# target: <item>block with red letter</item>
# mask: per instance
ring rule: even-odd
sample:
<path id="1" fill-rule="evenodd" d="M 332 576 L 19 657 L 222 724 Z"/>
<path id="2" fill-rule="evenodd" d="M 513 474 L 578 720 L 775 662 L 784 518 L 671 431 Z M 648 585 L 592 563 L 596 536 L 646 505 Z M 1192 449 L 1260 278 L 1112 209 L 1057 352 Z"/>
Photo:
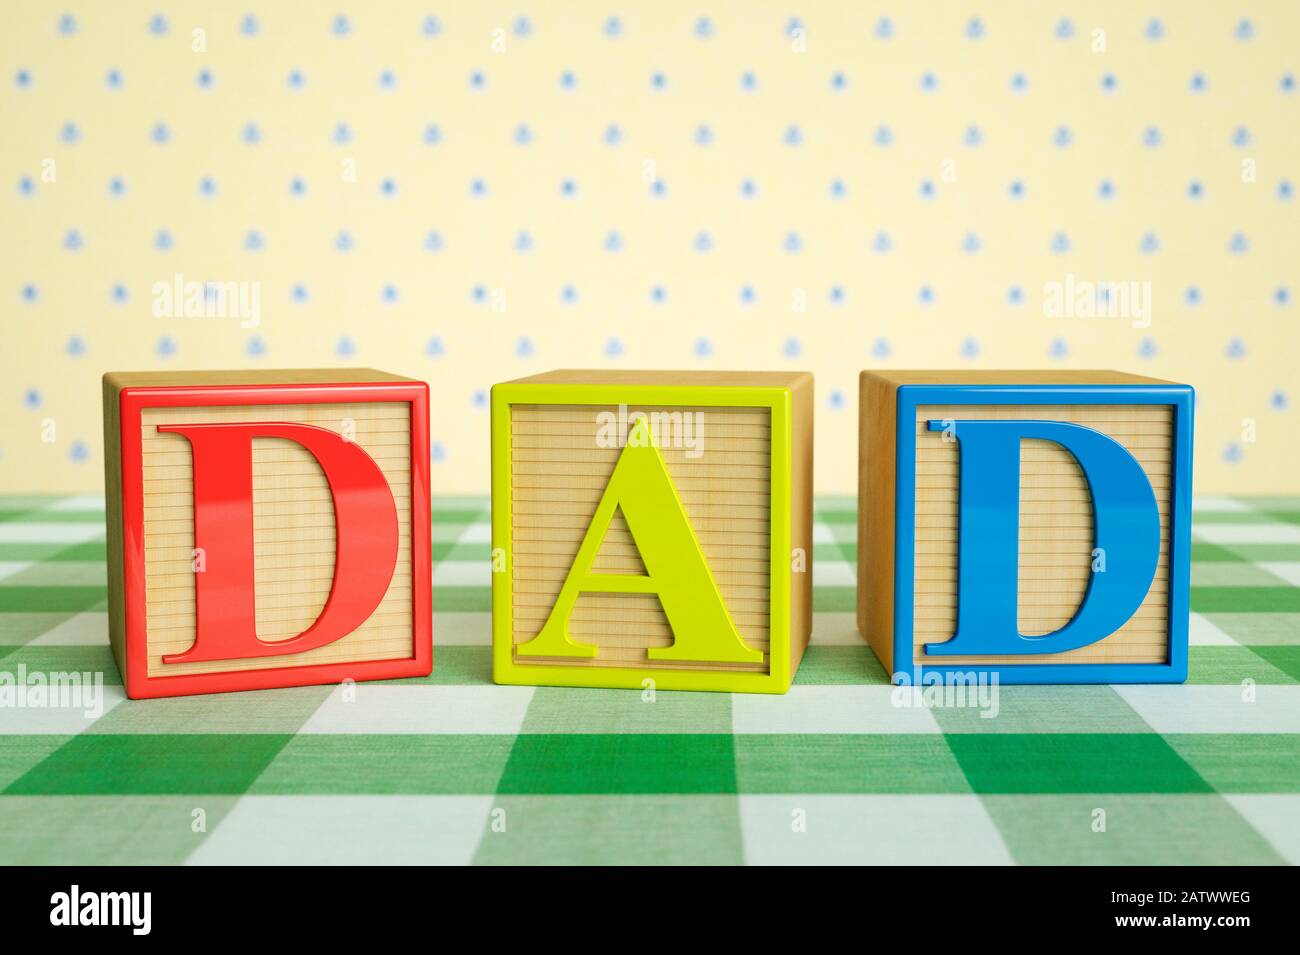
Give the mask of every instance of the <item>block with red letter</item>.
<path id="1" fill-rule="evenodd" d="M 432 668 L 428 420 L 428 389 L 425 383 L 368 369 L 165 373 L 109 373 L 104 376 L 105 458 L 108 541 L 110 641 L 130 699 L 427 675 Z"/>

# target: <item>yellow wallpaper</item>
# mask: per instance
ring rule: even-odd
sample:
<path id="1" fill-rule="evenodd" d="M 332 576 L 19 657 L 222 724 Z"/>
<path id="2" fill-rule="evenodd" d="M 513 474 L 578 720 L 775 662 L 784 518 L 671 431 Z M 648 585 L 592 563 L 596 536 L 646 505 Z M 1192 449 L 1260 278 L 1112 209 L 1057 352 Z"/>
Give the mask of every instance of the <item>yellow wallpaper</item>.
<path id="1" fill-rule="evenodd" d="M 368 365 L 429 380 L 433 391 L 434 491 L 488 491 L 488 389 L 493 382 L 558 366 L 809 368 L 818 376 L 817 487 L 827 493 L 855 489 L 857 372 L 863 367 L 1116 367 L 1197 385 L 1197 492 L 1295 492 L 1300 486 L 1295 424 L 1298 117 L 1295 84 L 1300 5 L 1290 2 L 639 2 L 68 2 L 9 2 L 0 29 L 0 317 L 0 491 L 90 491 L 102 487 L 99 374 L 113 368 Z"/>

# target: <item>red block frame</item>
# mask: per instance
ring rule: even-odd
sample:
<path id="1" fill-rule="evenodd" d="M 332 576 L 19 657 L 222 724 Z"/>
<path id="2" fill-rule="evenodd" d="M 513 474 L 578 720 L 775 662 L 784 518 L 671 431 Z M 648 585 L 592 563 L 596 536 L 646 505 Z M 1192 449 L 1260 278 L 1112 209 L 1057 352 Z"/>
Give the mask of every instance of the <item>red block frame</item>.
<path id="1" fill-rule="evenodd" d="M 429 391 L 427 383 L 408 381 L 380 381 L 359 383 L 309 384 L 203 385 L 173 387 L 125 387 L 120 394 L 120 429 L 122 480 L 125 672 L 123 676 L 127 697 L 137 699 L 334 683 L 350 678 L 357 681 L 428 676 L 432 667 L 430 482 L 429 475 Z M 413 588 L 413 657 L 403 659 L 279 667 L 212 673 L 149 677 L 147 665 L 143 515 L 142 409 L 150 407 L 201 407 L 268 404 L 306 404 L 380 402 L 408 402 L 411 407 L 411 529 Z"/>

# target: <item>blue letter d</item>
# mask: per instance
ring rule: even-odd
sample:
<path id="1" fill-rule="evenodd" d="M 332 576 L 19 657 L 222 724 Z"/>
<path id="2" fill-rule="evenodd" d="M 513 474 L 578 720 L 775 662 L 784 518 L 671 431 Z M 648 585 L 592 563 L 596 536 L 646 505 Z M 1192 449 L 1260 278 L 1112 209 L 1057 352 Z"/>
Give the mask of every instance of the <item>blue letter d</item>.
<path id="1" fill-rule="evenodd" d="M 996 421 L 960 420 L 955 427 L 960 447 L 960 482 L 957 629 L 948 642 L 926 644 L 927 655 L 987 655 L 1059 653 L 1092 644 L 1119 629 L 1142 604 L 1153 580 L 1160 552 L 1160 516 L 1152 487 L 1143 469 L 1124 446 L 1093 429 L 1069 423 L 1039 420 Z M 1045 439 L 1061 445 L 1073 455 L 1087 480 L 1092 498 L 1096 547 L 1104 554 L 1104 573 L 1093 573 L 1083 600 L 1072 619 L 1058 631 L 1040 636 L 1022 636 L 1018 625 L 1020 448 L 1022 439 Z M 943 422 L 931 420 L 929 430 L 943 430 Z"/>

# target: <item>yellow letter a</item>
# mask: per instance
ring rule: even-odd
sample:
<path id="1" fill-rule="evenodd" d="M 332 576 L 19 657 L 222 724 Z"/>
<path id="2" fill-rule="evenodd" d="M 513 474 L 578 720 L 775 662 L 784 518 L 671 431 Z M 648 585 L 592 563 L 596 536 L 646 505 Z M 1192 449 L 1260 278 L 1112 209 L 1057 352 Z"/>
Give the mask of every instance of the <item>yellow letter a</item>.
<path id="1" fill-rule="evenodd" d="M 728 614 L 697 539 L 658 449 L 653 444 L 645 416 L 637 417 L 549 617 L 536 637 L 516 647 L 517 656 L 595 658 L 597 646 L 575 642 L 569 634 L 568 621 L 581 592 L 650 593 L 657 594 L 675 640 L 671 646 L 646 650 L 650 660 L 728 663 L 762 663 L 762 652 L 746 647 Z M 647 573 L 643 575 L 591 573 L 591 569 L 616 509 L 621 509 Z"/>

